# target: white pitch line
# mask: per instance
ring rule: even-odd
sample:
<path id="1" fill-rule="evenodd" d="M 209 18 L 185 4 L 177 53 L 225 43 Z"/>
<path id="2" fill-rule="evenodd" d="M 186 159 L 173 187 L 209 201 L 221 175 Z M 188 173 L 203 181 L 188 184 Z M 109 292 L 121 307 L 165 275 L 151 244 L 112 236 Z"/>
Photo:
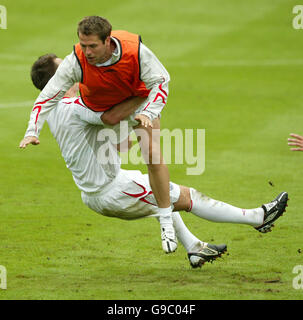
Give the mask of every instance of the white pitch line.
<path id="1" fill-rule="evenodd" d="M 303 60 L 295 59 L 283 59 L 279 60 L 235 60 L 237 61 L 231 60 L 225 60 L 203 61 L 192 63 L 188 62 L 172 63 L 167 65 L 182 67 L 198 66 L 207 67 L 237 67 L 246 66 L 250 67 L 265 66 L 294 66 L 298 65 L 299 66 L 303 65 Z M 1 103 L 0 104 L 0 109 L 7 108 L 26 107 L 32 107 L 34 103 L 33 99 L 29 101 Z M 26 66 L 23 65 L 22 68 Z"/>
<path id="2" fill-rule="evenodd" d="M 197 62 L 196 60 L 194 63 L 183 61 L 184 62 L 168 63 L 168 65 L 180 67 L 193 67 L 197 66 L 204 67 L 255 67 L 286 66 L 299 66 L 303 65 L 303 59 L 290 59 L 272 60 L 268 60 L 220 60 L 206 61 L 208 60 Z"/>
<path id="3" fill-rule="evenodd" d="M 3 70 L 12 71 L 18 71 L 29 72 L 31 68 L 32 67 L 28 64 L 17 64 L 13 65 L 1 65 L 1 69 Z"/>
<path id="4" fill-rule="evenodd" d="M 32 107 L 34 103 L 34 101 L 32 100 L 29 101 L 17 102 L 2 103 L 0 104 L 0 108 L 12 108 L 19 107 L 17 108 L 24 107 Z"/>
<path id="5" fill-rule="evenodd" d="M 27 62 L 31 63 L 38 57 L 32 56 L 25 56 L 21 54 L 16 54 L 0 53 L 0 58 L 3 60 L 10 60 L 16 62 L 16 61 Z"/>

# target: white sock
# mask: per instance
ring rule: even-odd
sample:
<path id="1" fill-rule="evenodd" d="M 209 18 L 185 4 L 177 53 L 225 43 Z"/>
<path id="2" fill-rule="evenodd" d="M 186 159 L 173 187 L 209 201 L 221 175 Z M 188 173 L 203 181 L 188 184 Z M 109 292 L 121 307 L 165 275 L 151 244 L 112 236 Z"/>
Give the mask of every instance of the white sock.
<path id="1" fill-rule="evenodd" d="M 179 213 L 180 212 L 173 212 L 173 215 L 172 215 L 174 226 L 178 240 L 182 243 L 187 252 L 195 252 L 199 250 L 203 245 L 204 243 L 194 236 L 188 229 L 184 223 Z"/>
<path id="2" fill-rule="evenodd" d="M 173 224 L 172 213 L 172 208 L 170 207 L 166 208 L 158 208 L 160 214 L 159 217 L 159 221 L 161 226 L 163 227 L 168 226 Z"/>
<path id="3" fill-rule="evenodd" d="M 190 188 L 191 202 L 191 208 L 189 211 L 198 216 L 207 220 L 215 222 L 223 222 L 234 223 L 247 224 L 253 226 L 258 226 L 262 224 L 264 216 L 264 211 L 262 207 L 257 208 L 253 209 L 244 209 L 238 208 L 223 202 L 212 199 L 192 188 Z"/>

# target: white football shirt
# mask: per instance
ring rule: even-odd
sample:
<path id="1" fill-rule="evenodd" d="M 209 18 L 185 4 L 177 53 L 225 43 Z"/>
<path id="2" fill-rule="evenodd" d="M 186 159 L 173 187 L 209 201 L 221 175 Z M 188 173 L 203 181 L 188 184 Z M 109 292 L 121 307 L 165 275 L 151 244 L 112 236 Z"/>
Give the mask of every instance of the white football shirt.
<path id="1" fill-rule="evenodd" d="M 104 187 L 110 183 L 116 177 L 120 170 L 120 158 L 114 145 L 105 137 L 102 134 L 104 128 L 100 119 L 101 112 L 93 112 L 82 105 L 78 96 L 74 98 L 65 98 L 58 102 L 55 108 L 50 112 L 47 120 L 50 130 L 57 142 L 59 146 L 67 167 L 72 173 L 73 179 L 80 190 L 89 193 L 102 191 Z M 120 143 L 126 136 L 120 138 L 118 134 L 116 143 Z"/>

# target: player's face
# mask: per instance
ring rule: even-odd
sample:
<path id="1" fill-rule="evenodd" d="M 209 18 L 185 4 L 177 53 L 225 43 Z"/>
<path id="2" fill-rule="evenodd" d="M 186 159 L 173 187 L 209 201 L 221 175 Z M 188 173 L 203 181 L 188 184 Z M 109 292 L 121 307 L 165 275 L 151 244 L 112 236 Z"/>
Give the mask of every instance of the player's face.
<path id="1" fill-rule="evenodd" d="M 79 37 L 81 48 L 84 54 L 87 59 L 89 64 L 93 65 L 103 63 L 107 61 L 111 56 L 110 41 L 110 37 L 107 38 L 103 44 L 103 41 L 99 39 L 98 35 L 86 35 L 79 33 Z"/>

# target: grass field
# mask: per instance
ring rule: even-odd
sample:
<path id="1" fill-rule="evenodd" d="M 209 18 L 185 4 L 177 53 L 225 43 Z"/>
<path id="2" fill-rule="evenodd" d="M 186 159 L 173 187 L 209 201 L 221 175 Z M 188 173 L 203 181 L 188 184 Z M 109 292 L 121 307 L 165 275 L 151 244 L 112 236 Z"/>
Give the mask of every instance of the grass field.
<path id="1" fill-rule="evenodd" d="M 0 0 L 0 4 L 7 7 L 7 30 L 0 30 L 1 47 L 0 52 L 0 150 L 0 264 L 7 268 L 7 290 L 0 290 L 0 299 L 186 299 L 202 300 L 211 299 L 303 299 L 303 290 L 294 290 L 292 282 L 295 275 L 291 272 L 296 265 L 303 265 L 302 204 L 303 153 L 291 153 L 287 145 L 287 136 L 292 132 L 303 134 L 303 57 L 303 30 L 294 30 L 292 26 L 292 8 L 298 2 L 290 0 L 221 1 L 217 0 L 167 1 L 147 1 L 131 0 L 104 2 L 74 0 L 45 2 L 34 0 Z M 124 29 L 141 34 L 144 43 L 153 50 L 169 71 L 171 78 L 169 101 L 162 114 L 162 128 L 206 128 L 206 170 L 201 176 L 185 176 L 186 165 L 170 164 L 170 175 L 174 182 L 194 187 L 212 197 L 242 207 L 255 207 L 270 201 L 281 191 L 288 191 L 290 200 L 287 212 L 278 222 L 272 233 L 261 235 L 249 226 L 210 223 L 185 212 L 181 213 L 190 230 L 202 240 L 214 243 L 228 243 L 229 255 L 198 270 L 191 270 L 184 249 L 180 246 L 175 254 L 165 256 L 161 248 L 159 226 L 153 219 L 129 222 L 112 219 L 97 215 L 82 204 L 79 193 L 46 124 L 41 135 L 41 145 L 20 151 L 18 145 L 25 132 L 31 109 L 38 92 L 31 84 L 29 71 L 34 60 L 44 53 L 53 52 L 62 57 L 70 53 L 77 40 L 76 23 L 84 16 L 94 14 L 107 17 L 115 29 Z M 145 165 L 123 167 L 145 171 Z"/>

